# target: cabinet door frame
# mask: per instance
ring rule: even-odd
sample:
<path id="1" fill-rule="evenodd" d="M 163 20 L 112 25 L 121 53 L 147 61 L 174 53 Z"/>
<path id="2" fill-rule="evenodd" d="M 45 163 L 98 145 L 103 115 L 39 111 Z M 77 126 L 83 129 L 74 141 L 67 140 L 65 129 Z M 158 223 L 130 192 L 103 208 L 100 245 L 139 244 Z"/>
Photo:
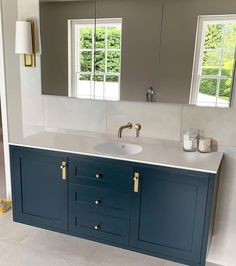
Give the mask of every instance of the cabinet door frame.
<path id="1" fill-rule="evenodd" d="M 209 221 L 206 221 L 206 216 L 210 210 L 207 206 L 209 201 L 211 202 L 212 198 L 209 198 L 209 187 L 210 177 L 213 178 L 212 181 L 214 185 L 214 176 L 207 173 L 199 172 L 194 172 L 189 170 L 185 170 L 165 167 L 154 166 L 150 166 L 138 165 L 134 170 L 140 174 L 139 185 L 139 193 L 132 192 L 132 197 L 131 218 L 130 239 L 130 245 L 131 247 L 146 251 L 160 256 L 174 258 L 178 261 L 185 260 L 190 263 L 197 264 L 201 263 L 202 257 L 202 247 L 205 233 L 209 231 L 204 227 L 208 225 Z M 198 222 L 197 228 L 195 223 L 193 234 L 194 241 L 193 243 L 192 252 L 186 252 L 186 251 L 143 241 L 139 239 L 140 213 L 141 204 L 142 196 L 142 182 L 143 178 L 149 178 L 142 175 L 142 171 L 146 170 L 167 172 L 166 173 L 168 177 L 168 174 L 172 175 L 176 175 L 176 179 L 183 183 L 186 182 L 191 183 L 198 186 L 198 191 L 196 200 L 198 205 L 196 210 L 197 214 L 196 215 Z"/>
<path id="2" fill-rule="evenodd" d="M 13 213 L 13 217 L 14 221 L 26 223 L 41 227 L 47 228 L 51 228 L 53 230 L 68 230 L 68 184 L 69 172 L 67 166 L 67 180 L 60 180 L 64 192 L 61 198 L 62 200 L 64 196 L 64 204 L 63 204 L 66 209 L 62 212 L 61 219 L 56 221 L 50 220 L 50 218 L 42 217 L 34 215 L 24 212 L 23 203 L 22 177 L 22 158 L 25 154 L 30 155 L 35 158 L 40 157 L 44 158 L 45 156 L 54 160 L 58 160 L 58 162 L 66 161 L 68 166 L 69 160 L 67 154 L 50 151 L 31 148 L 20 147 L 14 146 L 10 146 L 11 164 L 11 171 L 12 187 Z M 59 179 L 61 173 L 59 169 L 58 174 Z"/>

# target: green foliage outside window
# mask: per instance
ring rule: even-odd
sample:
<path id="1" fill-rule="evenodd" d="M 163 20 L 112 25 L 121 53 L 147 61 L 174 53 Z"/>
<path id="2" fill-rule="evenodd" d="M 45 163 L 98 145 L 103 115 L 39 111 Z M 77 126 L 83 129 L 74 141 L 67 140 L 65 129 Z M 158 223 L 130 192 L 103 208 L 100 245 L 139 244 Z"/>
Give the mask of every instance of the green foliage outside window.
<path id="1" fill-rule="evenodd" d="M 80 29 L 80 49 L 91 49 L 91 51 L 82 51 L 80 55 L 80 68 L 82 72 L 91 72 L 95 71 L 95 73 L 99 72 L 100 73 L 108 72 L 113 73 L 120 73 L 120 62 L 121 58 L 120 51 L 107 51 L 107 62 L 105 63 L 106 58 L 105 51 L 106 45 L 108 49 L 120 49 L 121 41 L 121 30 L 116 27 L 107 27 L 107 45 L 106 42 L 106 28 L 102 26 L 96 28 L 95 41 L 95 49 L 94 60 L 95 60 L 94 64 L 95 70 L 92 69 L 92 63 L 93 35 L 92 37 L 93 31 L 91 27 L 85 27 Z M 110 76 L 106 78 L 105 82 L 118 82 L 117 76 L 110 75 Z M 99 81 L 103 81 L 104 79 L 102 75 L 96 75 L 93 80 Z M 82 74 L 80 77 L 84 80 L 85 77 Z M 106 63 L 107 63 L 107 71 L 105 68 Z"/>
<path id="2" fill-rule="evenodd" d="M 202 73 L 203 76 L 210 75 L 216 76 L 216 79 L 209 79 L 205 78 L 201 80 L 200 88 L 200 92 L 209 95 L 216 95 L 217 81 L 217 76 L 220 75 L 226 77 L 220 81 L 220 85 L 219 96 L 226 99 L 230 97 L 232 83 L 232 79 L 235 59 L 234 58 L 234 54 L 236 42 L 236 24 L 230 24 L 226 32 L 224 40 L 223 40 L 224 30 L 224 25 L 220 24 L 210 24 L 207 26 L 206 33 L 205 43 L 204 45 L 205 49 L 219 49 L 217 50 L 212 50 L 204 52 L 203 60 Z M 224 47 L 223 60 L 221 60 L 221 50 L 223 41 L 224 41 Z M 222 63 L 221 73 L 219 72 L 221 63 Z M 231 49 L 233 51 L 228 51 L 227 49 Z"/>
<path id="3" fill-rule="evenodd" d="M 83 49 L 92 49 L 92 43 L 93 31 L 91 27 L 82 27 L 84 28 L 80 28 L 80 48 Z"/>

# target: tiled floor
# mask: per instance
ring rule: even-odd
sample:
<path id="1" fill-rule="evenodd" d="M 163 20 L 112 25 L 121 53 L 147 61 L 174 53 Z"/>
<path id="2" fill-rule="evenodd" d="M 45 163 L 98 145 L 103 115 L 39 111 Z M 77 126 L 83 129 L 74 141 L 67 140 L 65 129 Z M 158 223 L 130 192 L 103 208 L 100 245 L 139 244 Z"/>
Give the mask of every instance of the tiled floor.
<path id="1" fill-rule="evenodd" d="M 144 255 L 136 253 L 81 239 L 24 225 L 16 223 L 12 221 L 12 213 L 8 212 L 7 214 L 0 214 L 0 248 L 1 252 L 0 261 L 0 266 L 176 266 L 181 265 Z"/>

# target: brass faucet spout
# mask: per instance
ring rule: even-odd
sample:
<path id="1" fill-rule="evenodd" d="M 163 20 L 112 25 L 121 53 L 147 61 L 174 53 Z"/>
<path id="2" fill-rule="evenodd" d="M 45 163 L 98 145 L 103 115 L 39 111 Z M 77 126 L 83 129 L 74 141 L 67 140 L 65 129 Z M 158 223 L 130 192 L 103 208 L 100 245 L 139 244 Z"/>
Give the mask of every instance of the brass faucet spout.
<path id="1" fill-rule="evenodd" d="M 127 129 L 132 129 L 132 123 L 128 122 L 130 123 L 127 123 L 127 124 L 120 127 L 118 131 L 118 137 L 119 139 L 123 137 L 122 136 L 123 129 L 129 128 Z"/>

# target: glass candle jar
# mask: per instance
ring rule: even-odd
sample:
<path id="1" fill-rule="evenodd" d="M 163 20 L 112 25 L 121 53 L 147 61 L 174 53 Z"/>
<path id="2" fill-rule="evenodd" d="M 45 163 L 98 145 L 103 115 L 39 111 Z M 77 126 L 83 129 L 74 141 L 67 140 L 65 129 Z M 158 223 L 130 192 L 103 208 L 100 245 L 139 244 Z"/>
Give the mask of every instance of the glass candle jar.
<path id="1" fill-rule="evenodd" d="M 199 141 L 198 148 L 199 152 L 204 153 L 208 153 L 212 151 L 212 139 L 210 138 L 200 138 Z"/>
<path id="2" fill-rule="evenodd" d="M 184 131 L 183 138 L 183 147 L 184 151 L 193 152 L 197 151 L 198 147 L 198 143 L 199 131 L 198 129 L 188 129 Z"/>

